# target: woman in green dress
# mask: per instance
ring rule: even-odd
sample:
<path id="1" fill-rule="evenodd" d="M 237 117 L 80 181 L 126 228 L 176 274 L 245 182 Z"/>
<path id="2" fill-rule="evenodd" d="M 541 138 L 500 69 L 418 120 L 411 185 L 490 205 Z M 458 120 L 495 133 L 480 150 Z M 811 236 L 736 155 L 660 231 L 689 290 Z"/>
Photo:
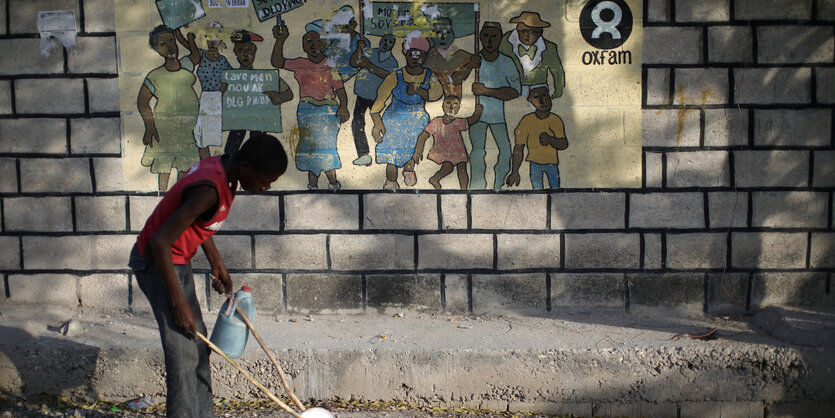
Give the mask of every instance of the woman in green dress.
<path id="1" fill-rule="evenodd" d="M 149 35 L 149 43 L 164 59 L 164 64 L 150 72 L 145 78 L 137 99 L 137 105 L 145 126 L 143 141 L 145 149 L 141 162 L 144 167 L 150 167 L 151 172 L 158 175 L 159 190 L 166 192 L 172 168 L 177 170 L 179 179 L 194 164 L 199 161 L 199 154 L 192 131 L 198 117 L 198 98 L 193 87 L 196 81 L 193 71 L 200 58 L 195 42 L 193 33 L 188 33 L 188 40 L 191 50 L 191 54 L 180 59 L 174 30 L 164 25 L 159 25 Z M 151 98 L 156 98 L 156 104 L 151 108 Z"/>

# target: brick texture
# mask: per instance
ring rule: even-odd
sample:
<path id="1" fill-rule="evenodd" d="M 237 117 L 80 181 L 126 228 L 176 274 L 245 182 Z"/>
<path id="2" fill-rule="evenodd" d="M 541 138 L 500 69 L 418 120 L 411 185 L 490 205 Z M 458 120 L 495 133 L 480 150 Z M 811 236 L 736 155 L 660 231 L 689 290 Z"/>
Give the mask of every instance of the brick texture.
<path id="1" fill-rule="evenodd" d="M 278 236 L 267 235 L 263 236 L 257 235 L 255 239 L 255 269 L 280 269 L 299 270 L 322 269 L 327 268 L 327 255 L 325 249 L 326 236 L 321 234 L 307 235 L 286 234 Z"/>
<path id="2" fill-rule="evenodd" d="M 640 238 L 638 234 L 612 233 L 596 233 L 592 234 L 565 234 L 565 267 L 571 269 L 635 269 L 639 267 Z"/>
<path id="3" fill-rule="evenodd" d="M 439 311 L 441 307 L 440 275 L 400 275 L 396 276 L 384 275 L 367 275 L 367 307 L 383 314 L 395 314 L 405 309 L 423 311 Z"/>
<path id="4" fill-rule="evenodd" d="M 0 135 L 3 139 L 0 143 L 0 153 L 32 153 L 55 154 L 66 154 L 68 150 L 67 143 L 66 124 L 63 119 L 41 118 L 37 119 L 0 119 Z"/>
<path id="5" fill-rule="evenodd" d="M 57 159 L 33 158 L 33 159 L 20 159 L 21 191 L 28 193 L 58 192 L 63 193 L 92 193 L 92 183 L 89 159 L 85 158 L 69 158 Z"/>
<path id="6" fill-rule="evenodd" d="M 616 229 L 625 227 L 625 195 L 621 193 L 598 193 L 557 193 L 551 195 L 551 228 L 556 230 L 569 229 Z"/>
<path id="7" fill-rule="evenodd" d="M 802 104 L 811 102 L 811 68 L 790 68 L 750 68 L 734 70 L 735 90 L 736 102 L 742 104 Z"/>
<path id="8" fill-rule="evenodd" d="M 510 313 L 521 314 L 546 312 L 546 274 L 520 274 L 518 275 L 473 275 L 473 312 L 477 314 L 503 314 Z"/>
<path id="9" fill-rule="evenodd" d="M 804 268 L 806 263 L 807 233 L 770 233 L 741 232 L 732 234 L 732 266 L 739 268 Z"/>
<path id="10" fill-rule="evenodd" d="M 78 37 L 77 42 L 77 54 L 68 54 L 68 68 L 71 73 L 95 73 L 116 74 L 116 61 L 112 59 L 116 54 L 116 40 L 115 36 L 110 36 L 102 37 L 98 36 L 96 37 Z"/>
<path id="11" fill-rule="evenodd" d="M 479 194 L 472 196 L 472 228 L 478 229 L 518 230 L 523 229 L 544 229 L 546 225 L 547 211 L 547 196 L 541 194 L 521 195 L 500 194 L 496 195 Z"/>
<path id="12" fill-rule="evenodd" d="M 358 313 L 362 311 L 362 277 L 349 275 L 290 274 L 287 278 L 287 308 L 289 312 L 303 312 L 332 313 L 337 311 L 341 313 L 349 313 L 353 311 Z"/>
<path id="13" fill-rule="evenodd" d="M 78 305 L 77 276 L 65 274 L 40 274 L 36 275 L 9 275 L 8 280 L 10 297 L 9 302 L 16 303 L 43 305 L 56 305 L 74 308 Z"/>
<path id="14" fill-rule="evenodd" d="M 711 63 L 753 63 L 753 41 L 751 30 L 748 26 L 710 26 L 708 29 L 708 58 Z"/>
<path id="15" fill-rule="evenodd" d="M 643 145 L 657 147 L 699 147 L 700 125 L 700 113 L 696 110 L 660 110 L 643 110 L 643 116 L 642 131 Z"/>
<path id="16" fill-rule="evenodd" d="M 807 187 L 809 176 L 809 151 L 769 151 L 752 150 L 750 151 L 734 151 L 734 161 L 736 185 L 740 187 Z"/>
<path id="17" fill-rule="evenodd" d="M 509 270 L 529 268 L 560 268 L 560 238 L 558 234 L 497 234 L 497 269 L 502 270 Z"/>
<path id="18" fill-rule="evenodd" d="M 278 203 L 279 197 L 267 195 L 256 196 L 252 195 L 242 195 L 236 197 L 233 204 L 229 210 L 229 214 L 223 226 L 223 231 L 278 231 L 280 226 L 279 205 Z"/>
<path id="19" fill-rule="evenodd" d="M 625 308 L 625 282 L 623 274 L 617 273 L 604 273 L 600 274 L 551 274 L 551 302 L 553 311 L 562 308 L 573 308 L 586 309 L 596 307 Z"/>
<path id="20" fill-rule="evenodd" d="M 690 233 L 686 234 L 667 234 L 666 240 L 667 248 L 667 258 L 666 263 L 667 267 L 675 269 L 706 269 L 723 267 L 727 246 L 724 233 Z"/>
<path id="21" fill-rule="evenodd" d="M 832 112 L 828 109 L 780 110 L 764 110 L 755 110 L 754 144 L 760 146 L 808 146 L 817 147 L 830 145 L 831 141 Z"/>
<path id="22" fill-rule="evenodd" d="M 7 231 L 59 232 L 69 232 L 73 230 L 72 219 L 71 201 L 69 197 L 22 197 L 3 199 L 3 209 L 4 221 Z"/>
<path id="23" fill-rule="evenodd" d="M 76 226 L 78 231 L 122 231 L 126 230 L 126 199 L 122 196 L 99 196 L 93 197 L 81 196 L 75 198 L 75 206 Z"/>
<path id="24" fill-rule="evenodd" d="M 418 269 L 458 269 L 491 268 L 493 257 L 493 240 L 491 235 L 485 234 L 431 234 L 418 236 L 418 252 L 419 256 Z"/>
<path id="25" fill-rule="evenodd" d="M 720 104 L 727 103 L 729 82 L 728 77 L 728 70 L 720 68 L 696 68 L 692 69 L 679 69 L 675 70 L 675 81 L 674 104 L 696 104 L 700 105 L 711 104 Z"/>
<path id="26" fill-rule="evenodd" d="M 71 152 L 74 154 L 120 154 L 121 150 L 120 133 L 120 122 L 119 118 L 83 118 L 71 120 L 70 125 L 71 129 L 70 136 Z"/>
<path id="27" fill-rule="evenodd" d="M 409 270 L 414 269 L 414 237 L 410 235 L 384 234 L 376 234 L 372 235 L 332 235 L 330 239 L 330 256 L 333 270 L 354 270 L 359 271 L 382 270 Z"/>
<path id="28" fill-rule="evenodd" d="M 702 34 L 700 28 L 690 27 L 644 27 L 644 50 L 643 60 L 645 64 L 697 64 L 702 62 L 701 50 Z"/>
<path id="29" fill-rule="evenodd" d="M 667 174 L 667 186 L 672 188 L 681 187 L 726 187 L 730 185 L 730 176 L 729 153 L 725 151 L 699 151 L 691 152 L 668 153 L 666 170 Z"/>
<path id="30" fill-rule="evenodd" d="M 79 298 L 82 309 L 86 312 L 114 312 L 125 311 L 129 309 L 128 292 L 129 281 L 127 274 L 93 274 L 79 277 Z"/>
<path id="31" fill-rule="evenodd" d="M 676 22 L 710 22 L 725 21 L 730 18 L 730 0 L 708 0 L 699 2 L 683 1 L 676 1 L 675 18 Z"/>
<path id="32" fill-rule="evenodd" d="M 669 309 L 695 313 L 702 311 L 704 302 L 704 275 L 700 273 L 675 273 L 657 274 L 637 273 L 627 275 L 629 285 L 630 303 L 630 309 L 636 311 L 647 309 Z"/>
<path id="33" fill-rule="evenodd" d="M 759 273 L 754 275 L 751 294 L 751 309 L 757 309 L 771 305 L 806 306 L 818 305 L 824 301 L 826 280 L 825 273 L 803 272 L 799 273 Z"/>
<path id="34" fill-rule="evenodd" d="M 828 193 L 810 192 L 753 192 L 753 213 L 752 226 L 757 227 L 790 228 L 819 228 L 827 226 Z"/>
<path id="35" fill-rule="evenodd" d="M 629 227 L 641 228 L 704 228 L 704 207 L 702 194 L 698 193 L 648 193 L 646 194 L 632 194 L 630 201 Z"/>
<path id="36" fill-rule="evenodd" d="M 284 196 L 285 220 L 285 228 L 289 230 L 357 230 L 359 226 L 359 198 L 355 195 L 300 194 Z"/>
<path id="37" fill-rule="evenodd" d="M 769 26 L 759 26 L 757 35 L 758 45 L 757 55 L 759 63 L 776 64 L 819 63 L 831 63 L 835 57 L 835 39 L 832 26 Z"/>
<path id="38" fill-rule="evenodd" d="M 77 79 L 23 79 L 15 81 L 15 89 L 16 109 L 18 113 L 27 114 L 74 114 L 83 113 L 85 109 L 83 80 Z"/>
<path id="39" fill-rule="evenodd" d="M 446 194 L 441 196 L 442 230 L 457 230 L 466 229 L 468 225 L 467 196 L 463 195 L 450 195 Z"/>
<path id="40" fill-rule="evenodd" d="M 364 229 L 377 230 L 389 230 L 393 229 L 410 230 L 434 230 L 438 229 L 437 204 L 437 196 L 430 194 L 416 195 L 398 194 L 372 194 L 364 196 Z"/>

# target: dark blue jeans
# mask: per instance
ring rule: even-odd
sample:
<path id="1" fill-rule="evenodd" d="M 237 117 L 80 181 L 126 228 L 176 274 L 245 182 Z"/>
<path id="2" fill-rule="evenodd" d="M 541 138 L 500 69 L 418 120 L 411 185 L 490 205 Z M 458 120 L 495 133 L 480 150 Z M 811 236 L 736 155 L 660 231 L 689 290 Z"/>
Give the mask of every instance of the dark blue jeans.
<path id="1" fill-rule="evenodd" d="M 135 244 L 130 257 L 129 267 L 133 269 L 138 285 L 149 301 L 158 325 L 163 348 L 166 371 L 166 408 L 168 417 L 204 418 L 213 416 L 213 405 L 208 346 L 197 338 L 189 338 L 174 321 L 174 313 L 170 299 L 161 274 L 155 265 L 147 262 L 138 252 Z M 191 265 L 174 265 L 178 281 L 188 304 L 193 311 L 197 331 L 206 336 L 206 329 L 196 295 Z"/>

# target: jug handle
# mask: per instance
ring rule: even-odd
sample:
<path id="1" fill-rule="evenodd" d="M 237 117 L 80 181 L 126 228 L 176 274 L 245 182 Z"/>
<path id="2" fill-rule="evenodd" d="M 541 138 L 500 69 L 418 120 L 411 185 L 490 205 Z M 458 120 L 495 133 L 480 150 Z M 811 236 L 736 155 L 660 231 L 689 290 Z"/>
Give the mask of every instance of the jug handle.
<path id="1" fill-rule="evenodd" d="M 238 303 L 238 300 L 234 298 L 234 294 L 227 294 L 227 308 L 225 312 L 224 311 L 224 315 L 228 317 L 232 315 L 233 312 L 235 312 L 235 309 Z"/>

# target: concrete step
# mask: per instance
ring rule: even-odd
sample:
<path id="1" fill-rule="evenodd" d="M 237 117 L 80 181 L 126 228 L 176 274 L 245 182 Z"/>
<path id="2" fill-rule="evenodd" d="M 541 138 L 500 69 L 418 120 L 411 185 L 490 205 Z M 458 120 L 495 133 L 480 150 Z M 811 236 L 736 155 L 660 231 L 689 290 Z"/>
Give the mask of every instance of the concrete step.
<path id="1" fill-rule="evenodd" d="M 717 410 L 721 416 L 763 416 L 765 409 L 813 412 L 834 406 L 835 347 L 790 344 L 751 328 L 748 317 L 720 318 L 663 314 L 626 314 L 622 311 L 558 312 L 544 316 L 454 316 L 408 312 L 398 315 L 335 315 L 305 316 L 282 315 L 254 318 L 255 326 L 286 371 L 300 399 L 345 399 L 397 401 L 417 405 L 454 406 L 555 414 L 653 416 L 704 416 L 704 411 Z M 0 325 L 0 388 L 4 393 L 30 395 L 41 393 L 121 400 L 145 394 L 164 396 L 164 363 L 155 323 L 149 315 L 83 315 L 58 308 L 4 305 Z M 264 398 L 251 384 L 219 356 L 212 356 L 214 395 L 238 399 Z M 240 363 L 274 393 L 283 394 L 278 376 L 256 342 L 251 339 Z M 57 327 L 70 317 L 77 323 L 65 337 Z M 689 338 L 715 328 L 714 340 Z M 204 313 L 210 330 L 216 314 Z M 820 332 L 833 332 L 832 324 Z"/>

